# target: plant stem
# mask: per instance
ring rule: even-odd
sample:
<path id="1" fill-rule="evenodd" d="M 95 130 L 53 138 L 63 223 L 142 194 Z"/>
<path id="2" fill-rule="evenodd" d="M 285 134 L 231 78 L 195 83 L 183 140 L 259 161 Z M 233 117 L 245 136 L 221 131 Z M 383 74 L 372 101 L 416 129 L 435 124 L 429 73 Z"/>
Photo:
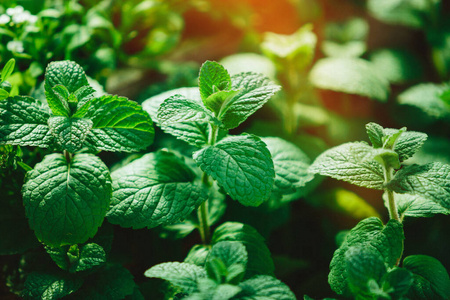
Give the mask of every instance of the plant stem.
<path id="1" fill-rule="evenodd" d="M 63 151 L 66 161 L 67 161 L 69 165 L 71 162 L 71 156 L 70 152 L 69 152 L 66 150 Z"/>
<path id="2" fill-rule="evenodd" d="M 200 206 L 197 211 L 197 214 L 199 222 L 199 230 L 203 245 L 208 245 L 210 242 L 210 227 L 208 221 L 208 200 L 205 200 Z M 208 138 L 208 145 L 213 146 L 216 142 L 218 131 L 218 127 L 211 124 L 210 134 Z M 201 180 L 203 184 L 206 188 L 210 188 L 209 176 L 203 171 Z"/>
<path id="3" fill-rule="evenodd" d="M 390 218 L 390 219 L 394 219 L 400 222 L 401 222 L 396 205 L 393 191 L 388 188 L 385 188 L 385 192 L 387 193 L 388 199 L 388 207 Z M 385 164 L 384 167 L 384 175 L 385 183 L 387 183 L 391 180 L 392 176 L 393 168 Z"/>

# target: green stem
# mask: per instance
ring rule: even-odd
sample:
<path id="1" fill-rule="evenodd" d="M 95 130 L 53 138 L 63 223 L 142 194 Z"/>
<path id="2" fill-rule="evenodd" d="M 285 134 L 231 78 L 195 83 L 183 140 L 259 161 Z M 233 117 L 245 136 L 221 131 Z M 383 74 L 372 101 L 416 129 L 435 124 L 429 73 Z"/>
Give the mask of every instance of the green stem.
<path id="1" fill-rule="evenodd" d="M 203 245 L 208 245 L 210 242 L 210 226 L 208 220 L 208 200 L 205 200 L 200 206 L 197 211 L 197 214 L 199 222 L 199 230 Z M 211 147 L 216 143 L 218 131 L 218 127 L 211 124 L 210 134 L 208 138 L 208 143 Z M 201 180 L 204 186 L 208 188 L 211 186 L 209 180 L 209 176 L 203 171 Z"/>
<path id="2" fill-rule="evenodd" d="M 385 188 L 385 192 L 387 193 L 388 199 L 388 207 L 390 218 L 390 219 L 394 219 L 400 222 L 401 222 L 396 205 L 393 191 L 388 188 Z M 393 168 L 385 164 L 384 167 L 384 173 L 385 183 L 387 183 L 391 180 L 393 171 Z"/>

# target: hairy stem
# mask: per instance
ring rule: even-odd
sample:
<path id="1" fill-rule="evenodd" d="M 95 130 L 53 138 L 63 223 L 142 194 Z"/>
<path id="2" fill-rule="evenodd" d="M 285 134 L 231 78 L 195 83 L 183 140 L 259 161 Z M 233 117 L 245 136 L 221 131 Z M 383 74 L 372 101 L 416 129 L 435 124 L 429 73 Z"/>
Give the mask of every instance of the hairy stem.
<path id="1" fill-rule="evenodd" d="M 385 192 L 387 193 L 388 199 L 388 207 L 390 218 L 390 219 L 394 219 L 400 222 L 401 222 L 396 205 L 393 191 L 388 188 L 385 188 Z M 385 164 L 384 167 L 384 175 L 385 183 L 387 183 L 391 180 L 393 171 L 393 168 Z"/>

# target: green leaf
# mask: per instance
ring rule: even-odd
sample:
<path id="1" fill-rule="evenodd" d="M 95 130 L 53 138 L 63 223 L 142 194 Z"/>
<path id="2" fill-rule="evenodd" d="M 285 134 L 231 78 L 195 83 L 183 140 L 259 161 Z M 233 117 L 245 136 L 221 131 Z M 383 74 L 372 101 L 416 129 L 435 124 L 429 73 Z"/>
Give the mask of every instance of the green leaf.
<path id="1" fill-rule="evenodd" d="M 236 53 L 223 58 L 220 62 L 228 71 L 232 75 L 244 72 L 252 72 L 259 73 L 263 74 L 269 78 L 272 79 L 276 78 L 276 69 L 274 63 L 266 57 L 260 54 L 252 53 Z"/>
<path id="2" fill-rule="evenodd" d="M 381 148 L 383 149 L 373 149 L 373 151 L 366 156 L 367 161 L 368 160 L 374 160 L 378 162 L 382 165 L 396 169 L 399 169 L 400 167 L 399 155 L 394 151 L 392 150 Z"/>
<path id="3" fill-rule="evenodd" d="M 383 127 L 378 124 L 372 122 L 367 124 L 366 125 L 366 131 L 368 135 L 373 147 L 376 148 L 381 148 L 383 145 L 384 130 Z"/>
<path id="4" fill-rule="evenodd" d="M 112 173 L 113 183 L 113 196 L 108 214 L 108 219 L 111 223 L 126 227 L 140 228 L 157 226 L 161 224 L 172 224 L 186 217 L 208 197 L 201 186 L 193 183 L 195 175 L 184 162 L 172 153 L 165 151 L 160 151 L 155 153 L 150 153 L 117 170 Z"/>
<path id="5" fill-rule="evenodd" d="M 354 142 L 352 143 L 346 143 L 332 148 L 326 151 L 317 157 L 313 163 L 309 168 L 310 172 L 316 173 L 352 183 L 359 186 L 377 189 L 383 189 L 384 177 L 381 165 L 375 162 L 366 160 L 367 155 L 374 149 L 365 143 L 359 142 Z"/>
<path id="6" fill-rule="evenodd" d="M 226 105 L 234 98 L 239 91 L 237 90 L 227 90 L 225 91 L 219 91 L 214 93 L 210 95 L 203 101 L 205 106 L 206 107 L 210 110 L 217 116 L 221 115 L 222 113 L 222 109 L 226 109 Z"/>
<path id="7" fill-rule="evenodd" d="M 79 254 L 79 258 L 70 268 L 70 272 L 77 272 L 89 270 L 101 266 L 106 263 L 106 254 L 104 250 L 100 245 L 94 243 L 90 243 L 82 246 Z"/>
<path id="8" fill-rule="evenodd" d="M 217 116 L 220 121 L 222 121 L 223 125 L 226 129 L 232 129 L 237 127 L 251 115 L 263 106 L 274 94 L 280 90 L 280 86 L 276 85 L 263 75 L 250 72 L 233 75 L 231 79 L 232 83 L 231 89 L 234 91 L 240 91 L 234 96 L 223 103 Z"/>
<path id="9" fill-rule="evenodd" d="M 64 275 L 59 275 L 44 273 L 33 272 L 28 275 L 26 279 L 25 284 L 24 290 L 22 296 L 26 299 L 39 299 L 52 300 L 59 299 L 70 294 L 79 289 L 82 284 L 82 280 L 78 278 L 79 279 L 74 279 Z"/>
<path id="10" fill-rule="evenodd" d="M 270 299 L 285 300 L 296 300 L 295 296 L 286 284 L 275 278 L 271 276 L 264 275 L 260 275 L 247 280 L 239 284 L 242 290 L 236 297 L 237 299 L 242 300 L 266 300 Z"/>
<path id="11" fill-rule="evenodd" d="M 439 85 L 432 83 L 424 83 L 412 87 L 403 92 L 399 95 L 397 99 L 400 104 L 404 104 L 414 106 L 418 108 L 423 111 L 427 115 L 436 119 L 442 119 L 450 117 L 450 109 L 440 98 L 443 92 L 444 92 L 448 89 L 448 85 L 444 84 Z"/>
<path id="12" fill-rule="evenodd" d="M 323 58 L 316 63 L 310 72 L 309 78 L 312 84 L 318 88 L 331 90 L 351 94 L 355 94 L 375 99 L 386 103 L 389 93 L 389 82 L 384 78 L 379 76 L 371 62 L 357 58 Z"/>
<path id="13" fill-rule="evenodd" d="M 239 286 L 228 284 L 218 284 L 210 278 L 200 278 L 198 281 L 198 286 L 199 292 L 195 293 L 183 298 L 185 300 L 220 300 L 237 299 L 232 297 L 237 295 L 241 290 Z"/>
<path id="14" fill-rule="evenodd" d="M 169 281 L 170 283 L 179 288 L 185 293 L 190 294 L 198 291 L 197 284 L 198 279 L 203 278 L 207 276 L 205 269 L 196 265 L 187 263 L 173 262 L 167 262 L 154 266 L 146 271 L 145 270 L 144 276 L 152 278 L 158 278 Z"/>
<path id="15" fill-rule="evenodd" d="M 383 144 L 383 148 L 386 149 L 394 149 L 394 146 L 401 135 L 406 131 L 406 127 L 402 127 L 404 128 L 398 129 L 385 128 L 384 131 L 385 136 L 382 138 Z"/>
<path id="16" fill-rule="evenodd" d="M 51 109 L 54 116 L 60 116 L 69 117 L 71 114 L 70 106 L 68 101 L 70 94 L 66 87 L 62 85 L 58 84 L 59 85 L 55 85 L 52 89 L 55 97 L 52 101 L 48 101 L 48 103 Z"/>
<path id="17" fill-rule="evenodd" d="M 325 28 L 325 39 L 322 43 L 322 50 L 326 56 L 339 57 L 357 57 L 362 55 L 366 50 L 366 41 L 369 30 L 368 22 L 363 19 L 359 18 L 353 18 L 344 22 L 328 23 Z"/>
<path id="18" fill-rule="evenodd" d="M 411 272 L 406 269 L 402 268 L 395 268 L 386 274 L 384 278 L 384 282 L 382 287 L 384 291 L 388 292 L 395 299 L 399 299 L 407 293 L 411 287 L 413 283 L 413 277 Z"/>
<path id="19" fill-rule="evenodd" d="M 82 148 L 84 142 L 91 129 L 93 124 L 91 120 L 87 119 L 74 118 L 70 118 L 62 116 L 55 116 L 48 119 L 48 123 L 50 132 L 54 137 L 55 141 L 60 145 L 62 149 L 69 151 L 70 153 L 74 153 Z"/>
<path id="20" fill-rule="evenodd" d="M 54 88 L 58 85 L 64 86 L 70 95 L 82 87 L 89 85 L 85 74 L 81 66 L 72 61 L 65 61 L 52 62 L 46 67 L 44 88 L 48 104 L 54 115 L 69 116 L 63 113 L 65 112 L 64 106 L 55 92 Z"/>
<path id="21" fill-rule="evenodd" d="M 368 251 L 379 253 L 388 268 L 396 265 L 397 261 L 401 256 L 403 251 L 403 231 L 402 224 L 395 220 L 391 220 L 384 226 L 381 220 L 375 217 L 371 217 L 363 220 L 348 233 L 340 248 L 335 251 L 333 258 L 330 264 L 330 272 L 328 278 L 330 286 L 337 294 L 345 296 L 350 296 L 349 281 L 346 264 L 346 253 L 350 247 L 356 247 L 365 249 Z"/>
<path id="22" fill-rule="evenodd" d="M 1 88 L 0 89 L 0 101 L 2 101 L 8 98 L 9 96 L 9 92 Z"/>
<path id="23" fill-rule="evenodd" d="M 227 222 L 216 228 L 212 237 L 212 243 L 215 244 L 221 241 L 237 241 L 243 243 L 246 248 L 248 255 L 247 269 L 245 277 L 249 278 L 255 275 L 273 275 L 274 267 L 270 252 L 266 245 L 263 237 L 252 227 L 245 224 L 234 222 Z"/>
<path id="24" fill-rule="evenodd" d="M 15 63 L 15 59 L 13 58 L 11 58 L 5 65 L 2 70 L 1 73 L 1 80 L 2 82 L 6 81 L 13 72 L 14 71 Z"/>
<path id="25" fill-rule="evenodd" d="M 265 144 L 258 137 L 251 135 L 242 135 L 240 136 L 229 136 L 221 140 L 213 146 L 201 149 L 193 154 L 193 158 L 204 172 L 214 178 L 234 200 L 238 200 L 242 204 L 248 206 L 258 206 L 269 198 L 273 186 L 275 174 L 271 155 Z"/>
<path id="26" fill-rule="evenodd" d="M 121 300 L 135 292 L 136 285 L 133 279 L 133 275 L 128 270 L 122 266 L 117 264 L 108 264 L 86 277 L 82 287 L 73 296 L 74 299 L 98 299 Z"/>
<path id="27" fill-rule="evenodd" d="M 216 62 L 212 61 L 206 61 L 201 67 L 199 77 L 199 88 L 201 97 L 206 106 L 205 100 L 212 94 L 218 91 L 229 90 L 231 86 L 231 81 L 230 76 L 223 66 Z"/>
<path id="28" fill-rule="evenodd" d="M 200 266 L 204 266 L 207 258 L 211 249 L 210 248 L 209 246 L 196 244 L 192 247 L 185 259 L 184 262 L 197 265 Z"/>
<path id="29" fill-rule="evenodd" d="M 274 189 L 272 193 L 290 194 L 303 187 L 315 177 L 307 171 L 310 164 L 310 159 L 306 154 L 295 145 L 277 137 L 267 137 L 261 139 L 266 145 L 271 154 L 274 165 L 275 175 Z"/>
<path id="30" fill-rule="evenodd" d="M 345 253 L 345 270 L 347 274 L 347 278 L 350 289 L 355 296 L 360 294 L 365 295 L 368 291 L 368 286 L 369 280 L 374 280 L 378 283 L 380 283 L 382 278 L 387 272 L 384 260 L 380 253 L 372 248 L 354 247 L 349 247 Z"/>
<path id="31" fill-rule="evenodd" d="M 450 299 L 450 279 L 446 269 L 438 260 L 432 257 L 424 255 L 413 255 L 405 258 L 403 262 L 403 267 L 413 273 L 414 282 L 407 296 L 413 299 Z"/>
<path id="32" fill-rule="evenodd" d="M 206 269 L 209 274 L 210 265 L 214 263 L 215 260 L 218 260 L 222 262 L 225 268 L 225 272 L 220 273 L 219 279 L 223 276 L 226 283 L 238 284 L 244 276 L 248 259 L 248 255 L 245 247 L 242 243 L 235 241 L 222 241 L 213 245 L 209 254 L 206 261 Z M 220 279 L 219 281 L 215 280 L 219 283 L 224 283 Z M 211 278 L 215 277 L 209 276 Z"/>
<path id="33" fill-rule="evenodd" d="M 416 195 L 420 195 L 433 201 L 450 211 L 450 165 L 440 163 L 439 162 L 422 165 L 418 165 L 414 164 L 403 168 L 397 172 L 392 180 L 387 185 L 387 187 L 397 193 L 405 194 L 404 193 Z"/>
<path id="34" fill-rule="evenodd" d="M 423 74 L 423 69 L 420 60 L 409 52 L 405 50 L 395 49 L 380 49 L 370 53 L 370 60 L 380 76 L 386 78 L 390 82 L 396 84 L 400 84 L 402 83 L 420 79 Z"/>
<path id="35" fill-rule="evenodd" d="M 445 208 L 433 201 L 427 198 L 420 195 L 400 194 L 395 194 L 395 201 L 397 205 L 399 216 L 403 219 L 406 217 L 431 217 L 437 214 L 443 214 L 447 215 L 450 214 L 450 210 Z M 388 207 L 388 199 L 386 194 L 383 194 L 383 198 L 385 202 L 385 206 Z"/>
<path id="36" fill-rule="evenodd" d="M 404 131 L 398 138 L 394 146 L 394 151 L 398 153 L 400 162 L 402 162 L 411 157 L 420 149 L 427 139 L 427 134 L 419 132 L 411 131 Z"/>
<path id="37" fill-rule="evenodd" d="M 81 154 L 75 155 L 69 164 L 62 154 L 52 154 L 44 157 L 43 161 L 37 164 L 33 170 L 27 173 L 26 179 L 22 191 L 25 209 L 31 227 L 40 241 L 47 245 L 56 247 L 85 242 L 88 238 L 93 237 L 102 223 L 110 201 L 111 193 L 111 181 L 108 169 L 98 157 L 88 154 Z"/>
<path id="38" fill-rule="evenodd" d="M 40 106 L 38 101 L 30 97 L 17 96 L 0 101 L 0 144 L 6 144 L 26 146 L 35 146 L 47 148 L 51 145 L 52 137 L 47 122 L 49 115 L 45 109 Z"/>
<path id="39" fill-rule="evenodd" d="M 86 140 L 90 145 L 99 150 L 112 151 L 121 151 L 130 152 L 144 149 L 153 142 L 154 130 L 152 121 L 147 113 L 135 102 L 131 101 L 126 98 L 110 95 L 106 95 L 101 97 L 92 99 L 87 113 L 85 117 L 90 118 L 93 122 L 93 128 L 88 135 Z"/>

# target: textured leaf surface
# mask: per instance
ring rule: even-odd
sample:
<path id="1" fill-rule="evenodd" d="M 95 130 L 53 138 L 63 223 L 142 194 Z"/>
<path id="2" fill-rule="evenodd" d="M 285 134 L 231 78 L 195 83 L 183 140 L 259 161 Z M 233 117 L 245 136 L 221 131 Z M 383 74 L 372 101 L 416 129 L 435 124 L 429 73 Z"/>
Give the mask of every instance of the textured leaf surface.
<path id="1" fill-rule="evenodd" d="M 0 144 L 8 144 L 26 146 L 37 146 L 46 148 L 51 144 L 52 136 L 49 131 L 47 120 L 50 117 L 46 110 L 39 105 L 38 101 L 30 97 L 17 96 L 0 101 Z"/>
<path id="2" fill-rule="evenodd" d="M 274 137 L 261 138 L 271 153 L 275 172 L 274 192 L 278 192 L 282 194 L 289 194 L 294 192 L 298 189 L 304 186 L 315 177 L 308 170 L 310 163 L 310 159 L 304 152 L 294 145 L 280 138 Z"/>
<path id="3" fill-rule="evenodd" d="M 230 76 L 223 66 L 216 62 L 210 61 L 206 61 L 201 67 L 199 77 L 199 88 L 201 97 L 204 102 L 211 94 L 217 91 L 221 90 L 225 90 L 229 89 L 231 85 L 231 81 Z"/>
<path id="4" fill-rule="evenodd" d="M 384 290 L 387 290 L 392 297 L 396 297 L 393 299 L 397 299 L 404 295 L 408 292 L 411 287 L 413 283 L 413 276 L 411 272 L 403 268 L 395 268 L 386 275 L 384 279 L 385 283 L 383 285 Z"/>
<path id="5" fill-rule="evenodd" d="M 388 267 L 394 266 L 401 255 L 403 250 L 403 229 L 401 223 L 394 220 L 390 220 L 385 227 L 379 218 L 372 217 L 363 220 L 349 232 L 341 246 L 335 252 L 332 260 L 330 264 L 330 272 L 328 278 L 329 283 L 331 287 L 337 294 L 346 296 L 350 295 L 348 283 L 348 275 L 346 269 L 346 265 L 345 261 L 346 253 L 350 247 L 357 247 L 366 249 L 368 251 L 379 253 Z"/>
<path id="6" fill-rule="evenodd" d="M 265 144 L 260 139 L 255 136 L 249 135 L 243 135 L 239 136 L 230 136 L 223 139 L 213 146 L 201 149 L 193 154 L 194 159 L 202 170 L 216 180 L 234 200 L 238 200 L 242 204 L 248 206 L 258 206 L 269 198 L 273 186 L 275 174 L 271 155 Z"/>
<path id="7" fill-rule="evenodd" d="M 158 278 L 169 281 L 172 284 L 182 289 L 185 293 L 189 294 L 198 291 L 197 284 L 198 279 L 203 278 L 207 276 L 205 269 L 196 265 L 187 263 L 173 262 L 167 262 L 169 263 L 164 263 L 154 266 L 146 271 L 144 275 L 148 277 L 154 278 Z"/>
<path id="8" fill-rule="evenodd" d="M 289 287 L 279 280 L 271 276 L 263 275 L 259 275 L 261 276 L 256 276 L 241 283 L 238 285 L 242 288 L 242 292 L 237 295 L 237 299 L 242 300 L 267 300 L 271 299 L 284 300 L 294 300 L 297 298 L 295 296 L 289 288 Z"/>
<path id="9" fill-rule="evenodd" d="M 376 148 L 381 148 L 383 145 L 383 138 L 385 135 L 383 127 L 378 124 L 372 122 L 367 124 L 366 125 L 366 131 L 368 135 L 373 147 Z"/>
<path id="10" fill-rule="evenodd" d="M 23 293 L 24 299 L 41 299 L 50 300 L 59 299 L 70 294 L 79 289 L 83 281 L 79 279 L 75 280 L 66 276 L 60 276 L 52 274 L 45 273 L 41 273 L 33 272 L 28 275 L 25 284 L 25 288 Z"/>
<path id="11" fill-rule="evenodd" d="M 423 196 L 439 204 L 448 210 L 450 210 L 450 165 L 440 163 L 439 161 L 435 163 L 431 163 L 424 165 L 418 165 L 414 164 L 403 168 L 397 172 L 392 180 L 388 184 L 389 188 L 398 193 L 405 193 Z"/>
<path id="12" fill-rule="evenodd" d="M 125 98 L 111 95 L 106 95 L 99 98 L 92 99 L 86 117 L 93 121 L 93 128 L 90 132 L 87 138 L 88 143 L 97 149 L 109 151 L 121 151 L 130 152 L 144 149 L 153 142 L 154 132 L 153 124 L 147 112 L 143 111 L 141 107 L 136 103 Z"/>
<path id="13" fill-rule="evenodd" d="M 354 58 L 325 58 L 318 61 L 314 66 L 310 73 L 309 78 L 313 85 L 318 88 L 359 95 L 379 100 L 379 101 L 386 102 L 389 94 L 389 82 L 385 79 L 380 77 L 371 63 L 362 59 Z"/>
<path id="14" fill-rule="evenodd" d="M 48 123 L 50 132 L 54 137 L 55 141 L 60 145 L 62 149 L 69 151 L 71 154 L 81 149 L 86 138 L 91 129 L 93 124 L 91 120 L 87 119 L 73 118 L 69 118 L 61 116 L 57 116 L 49 118 Z"/>
<path id="15" fill-rule="evenodd" d="M 161 151 L 154 153 L 150 153 L 118 170 L 112 173 L 113 183 L 113 196 L 110 209 L 107 216 L 109 221 L 114 224 L 118 224 L 124 227 L 142 228 L 174 223 L 184 218 L 188 215 L 205 200 L 207 195 L 199 185 L 193 183 L 195 175 L 186 164 L 173 154 L 165 151 Z"/>
<path id="16" fill-rule="evenodd" d="M 221 120 L 226 129 L 233 129 L 243 122 L 251 115 L 264 105 L 281 87 L 276 85 L 263 75 L 250 72 L 233 75 L 231 79 L 232 81 L 232 90 L 240 91 L 226 103 L 223 104 L 220 112 L 217 117 Z"/>
<path id="17" fill-rule="evenodd" d="M 412 87 L 401 93 L 398 97 L 398 103 L 403 104 L 414 106 L 420 109 L 425 113 L 430 116 L 437 119 L 441 119 L 450 117 L 450 110 L 449 108 L 440 97 L 448 89 L 448 85 L 439 85 L 431 83 L 424 83 Z"/>
<path id="18" fill-rule="evenodd" d="M 404 131 L 398 138 L 394 146 L 394 151 L 398 153 L 400 162 L 402 162 L 407 159 L 411 157 L 420 149 L 427 139 L 427 134 L 419 132 L 411 131 Z"/>
<path id="19" fill-rule="evenodd" d="M 213 244 L 223 241 L 237 241 L 243 243 L 248 253 L 248 259 L 246 277 L 247 279 L 255 275 L 272 275 L 274 270 L 274 266 L 269 249 L 266 246 L 264 238 L 252 227 L 245 224 L 234 222 L 226 222 L 218 227 L 214 232 L 212 239 Z"/>
<path id="20" fill-rule="evenodd" d="M 245 266 L 247 263 L 248 257 L 247 252 L 245 247 L 242 243 L 235 241 L 222 241 L 213 245 L 208 257 L 208 260 L 211 260 L 213 258 L 218 258 L 224 263 L 226 267 L 230 267 L 234 264 L 241 264 Z"/>
<path id="21" fill-rule="evenodd" d="M 402 219 L 405 217 L 431 217 L 437 214 L 450 214 L 450 210 L 445 208 L 433 201 L 425 197 L 419 195 L 401 194 L 395 194 L 395 200 L 399 214 Z M 384 193 L 383 198 L 385 202 L 385 206 L 388 207 L 388 202 L 387 195 Z"/>
<path id="22" fill-rule="evenodd" d="M 62 154 L 52 154 L 46 156 L 41 163 L 37 164 L 34 169 L 27 173 L 26 181 L 22 189 L 24 204 L 30 225 L 39 240 L 48 245 L 57 247 L 61 245 L 83 243 L 90 237 L 94 236 L 98 228 L 102 223 L 111 198 L 111 181 L 108 169 L 98 157 L 88 154 L 79 154 L 74 156 L 69 165 Z"/>
<path id="23" fill-rule="evenodd" d="M 352 143 L 346 143 L 330 149 L 319 155 L 310 167 L 310 172 L 317 173 L 337 179 L 349 182 L 356 185 L 376 189 L 383 189 L 384 177 L 382 168 L 380 164 L 376 162 L 366 160 L 366 156 L 371 153 L 372 147 L 364 143 L 354 142 Z"/>
<path id="24" fill-rule="evenodd" d="M 86 271 L 105 264 L 106 260 L 106 254 L 104 250 L 100 245 L 93 243 L 88 243 L 90 244 L 83 245 L 80 250 L 79 259 L 73 266 L 72 264 L 70 271 L 75 272 Z"/>
<path id="25" fill-rule="evenodd" d="M 442 264 L 436 259 L 432 257 L 424 255 L 413 255 L 405 258 L 402 266 L 413 273 L 414 283 L 410 291 L 407 296 L 413 299 L 450 299 L 450 280 L 448 272 Z"/>

